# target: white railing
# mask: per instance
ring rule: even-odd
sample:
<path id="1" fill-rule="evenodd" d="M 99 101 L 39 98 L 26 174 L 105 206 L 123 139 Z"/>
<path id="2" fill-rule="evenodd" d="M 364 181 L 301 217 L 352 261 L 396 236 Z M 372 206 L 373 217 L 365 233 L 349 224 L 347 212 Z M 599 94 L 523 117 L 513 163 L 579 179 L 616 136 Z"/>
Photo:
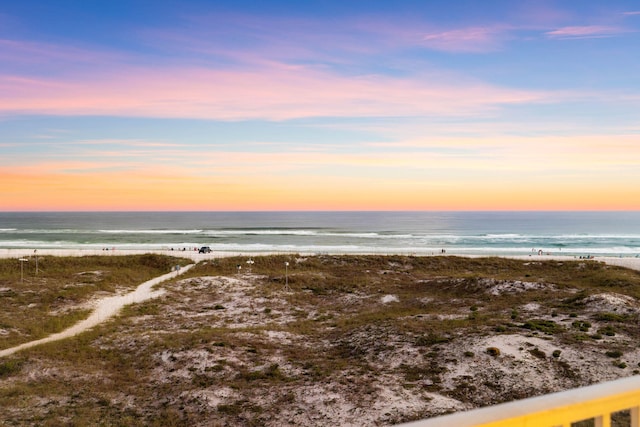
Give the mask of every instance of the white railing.
<path id="1" fill-rule="evenodd" d="M 570 427 L 579 421 L 593 420 L 591 425 L 598 427 L 611 427 L 611 414 L 628 410 L 629 427 L 640 427 L 640 375 L 622 379 L 585 387 L 531 398 L 434 418 L 403 424 L 401 427 Z"/>

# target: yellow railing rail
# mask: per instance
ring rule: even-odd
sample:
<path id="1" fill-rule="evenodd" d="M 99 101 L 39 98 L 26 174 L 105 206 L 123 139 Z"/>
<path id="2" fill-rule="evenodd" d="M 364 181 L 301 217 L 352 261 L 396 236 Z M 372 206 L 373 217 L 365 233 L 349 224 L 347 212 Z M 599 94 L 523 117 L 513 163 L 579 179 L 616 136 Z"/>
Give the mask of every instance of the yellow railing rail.
<path id="1" fill-rule="evenodd" d="M 640 375 L 599 384 L 502 404 L 444 416 L 403 424 L 402 427 L 568 427 L 580 421 L 592 419 L 594 427 L 611 427 L 611 414 L 622 411 L 629 411 L 630 427 L 640 427 L 639 411 L 640 407 Z"/>

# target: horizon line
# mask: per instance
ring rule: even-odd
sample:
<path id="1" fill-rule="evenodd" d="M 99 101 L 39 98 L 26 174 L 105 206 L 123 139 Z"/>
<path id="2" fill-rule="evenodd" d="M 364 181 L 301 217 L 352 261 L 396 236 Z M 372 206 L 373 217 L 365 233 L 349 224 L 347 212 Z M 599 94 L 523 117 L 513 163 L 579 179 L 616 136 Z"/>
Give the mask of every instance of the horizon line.
<path id="1" fill-rule="evenodd" d="M 263 210 L 258 209 L 254 210 L 176 210 L 132 209 L 130 210 L 0 210 L 0 214 L 5 213 L 325 213 L 386 213 L 421 213 L 440 212 L 444 213 L 451 212 L 524 212 L 547 212 L 551 213 L 556 212 L 591 212 L 595 213 L 600 212 L 636 212 L 640 213 L 640 209 L 431 209 L 347 209 L 343 210 L 337 209 L 291 209 L 273 210 L 269 209 Z"/>

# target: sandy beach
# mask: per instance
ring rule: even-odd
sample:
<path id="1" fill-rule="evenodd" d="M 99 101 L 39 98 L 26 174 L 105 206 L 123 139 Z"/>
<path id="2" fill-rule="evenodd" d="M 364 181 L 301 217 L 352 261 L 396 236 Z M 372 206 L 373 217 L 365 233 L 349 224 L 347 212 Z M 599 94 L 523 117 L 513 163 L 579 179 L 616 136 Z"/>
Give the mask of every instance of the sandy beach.
<path id="1" fill-rule="evenodd" d="M 244 256 L 251 257 L 281 254 L 281 252 L 222 252 L 200 253 L 196 250 L 152 250 L 118 249 L 101 250 L 81 249 L 37 249 L 37 251 L 32 249 L 12 249 L 0 248 L 0 259 L 13 258 L 35 258 L 35 256 L 51 256 L 70 257 L 93 256 L 124 256 L 150 254 L 148 253 L 181 258 L 190 259 L 197 263 L 204 260 L 226 257 L 239 256 Z"/>
<path id="2" fill-rule="evenodd" d="M 209 259 L 226 257 L 239 256 L 253 257 L 271 255 L 276 253 L 264 252 L 213 252 L 206 254 L 201 254 L 194 250 L 122 250 L 118 249 L 112 250 L 62 249 L 40 249 L 36 251 L 31 249 L 0 249 L 0 258 L 29 258 L 37 256 L 115 256 L 138 255 L 148 253 L 185 258 L 198 262 Z M 640 257 L 617 257 L 597 256 L 589 259 L 613 265 L 640 270 Z M 507 258 L 525 260 L 543 260 L 576 261 L 584 260 L 579 257 L 550 254 L 518 256 L 494 255 L 488 254 L 482 256 L 498 256 L 502 258 Z M 478 255 L 458 254 L 454 252 L 448 252 L 444 255 L 440 254 L 430 255 L 417 255 L 420 256 L 443 256 L 482 257 Z M 412 253 L 408 250 L 404 252 L 375 253 L 375 255 L 408 255 Z M 297 253 L 301 255 L 310 256 L 314 253 Z M 371 255 L 366 252 L 358 255 Z M 343 254 L 347 256 L 356 254 Z M 335 255 L 343 255 L 337 253 Z"/>

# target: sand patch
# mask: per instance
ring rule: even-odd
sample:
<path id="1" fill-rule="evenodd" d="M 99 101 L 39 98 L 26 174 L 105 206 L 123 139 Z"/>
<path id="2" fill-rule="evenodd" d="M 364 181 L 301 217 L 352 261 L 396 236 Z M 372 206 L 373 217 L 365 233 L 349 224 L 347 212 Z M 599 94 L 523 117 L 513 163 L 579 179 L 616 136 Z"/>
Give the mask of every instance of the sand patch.
<path id="1" fill-rule="evenodd" d="M 386 295 L 381 298 L 381 302 L 382 304 L 386 304 L 394 302 L 399 302 L 399 299 L 397 295 Z"/>

